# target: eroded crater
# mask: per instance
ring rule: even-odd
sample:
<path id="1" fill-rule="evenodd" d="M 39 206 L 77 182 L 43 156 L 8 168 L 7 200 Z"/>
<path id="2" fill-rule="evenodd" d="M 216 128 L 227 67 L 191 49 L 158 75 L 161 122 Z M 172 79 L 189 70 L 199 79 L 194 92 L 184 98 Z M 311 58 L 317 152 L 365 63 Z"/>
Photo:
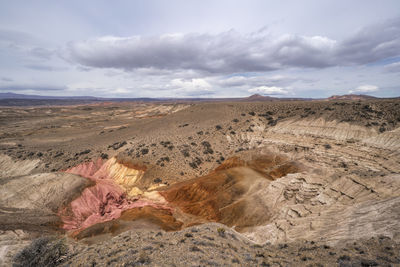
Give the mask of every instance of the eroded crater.
<path id="1" fill-rule="evenodd" d="M 291 173 L 295 173 L 303 170 L 305 166 L 282 155 L 272 153 L 268 154 L 247 156 L 247 158 L 234 157 L 227 160 L 206 176 L 199 177 L 167 187 L 161 185 L 143 188 L 143 178 L 147 168 L 142 164 L 114 157 L 106 161 L 99 159 L 95 161 L 84 163 L 64 171 L 88 178 L 95 185 L 85 188 L 79 197 L 60 209 L 58 213 L 63 223 L 62 228 L 69 231 L 72 236 L 78 239 L 107 234 L 115 235 L 122 231 L 137 227 L 139 220 L 143 228 L 146 224 L 148 228 L 157 227 L 167 231 L 172 230 L 178 230 L 188 226 L 209 222 L 220 222 L 239 231 L 244 231 L 249 227 L 265 224 L 269 219 L 271 214 L 267 207 L 259 197 L 259 192 L 272 181 Z M 154 189 L 147 192 L 147 188 Z"/>

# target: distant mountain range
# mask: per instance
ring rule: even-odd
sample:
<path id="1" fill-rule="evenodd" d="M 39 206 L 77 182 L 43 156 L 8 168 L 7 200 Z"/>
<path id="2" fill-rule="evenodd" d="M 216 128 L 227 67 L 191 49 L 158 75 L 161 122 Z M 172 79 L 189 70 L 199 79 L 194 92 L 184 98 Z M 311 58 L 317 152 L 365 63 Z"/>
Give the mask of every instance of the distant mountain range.
<path id="1" fill-rule="evenodd" d="M 347 95 L 334 95 L 328 98 L 328 100 L 362 100 L 377 99 L 377 97 L 369 96 L 370 95 L 365 95 L 359 94 L 361 95 L 353 94 L 349 94 Z"/>
<path id="2" fill-rule="evenodd" d="M 270 101 L 279 100 L 278 98 L 274 97 L 267 96 L 263 96 L 259 94 L 254 94 L 248 97 L 242 99 L 244 100 L 247 101 Z"/>
<path id="3" fill-rule="evenodd" d="M 20 94 L 8 92 L 6 93 L 0 93 L 0 99 L 39 99 L 43 100 L 48 99 L 64 99 L 83 100 L 95 100 L 100 98 L 89 96 L 48 96 L 34 95 Z"/>
<path id="4" fill-rule="evenodd" d="M 279 100 L 279 98 L 272 97 L 266 96 L 262 96 L 258 94 L 253 95 L 249 97 L 241 98 L 110 98 L 87 96 L 48 96 L 34 95 L 20 94 L 8 92 L 6 93 L 0 93 L 0 99 L 22 99 L 29 100 L 27 99 L 44 100 L 50 100 L 54 99 L 65 100 L 74 100 L 111 101 L 172 101 L 182 100 L 191 101 L 216 101 L 235 100 L 260 101 L 275 100 Z"/>
<path id="5" fill-rule="evenodd" d="M 263 96 L 259 94 L 255 94 L 248 97 L 236 98 L 110 98 L 87 96 L 48 96 L 34 95 L 20 94 L 8 92 L 6 93 L 0 93 L 0 98 L 1 102 L 12 100 L 18 101 L 19 100 L 54 100 L 75 101 L 93 102 L 110 101 L 114 101 L 118 102 L 125 101 L 139 101 L 143 102 L 160 101 L 164 102 L 177 101 L 191 101 L 195 102 L 208 101 L 234 101 L 255 102 L 260 101 L 297 100 L 318 100 L 311 98 L 282 98 L 266 96 Z M 362 100 L 377 99 L 377 97 L 366 95 L 347 94 L 349 95 L 334 95 L 328 98 L 325 98 L 325 100 Z"/>

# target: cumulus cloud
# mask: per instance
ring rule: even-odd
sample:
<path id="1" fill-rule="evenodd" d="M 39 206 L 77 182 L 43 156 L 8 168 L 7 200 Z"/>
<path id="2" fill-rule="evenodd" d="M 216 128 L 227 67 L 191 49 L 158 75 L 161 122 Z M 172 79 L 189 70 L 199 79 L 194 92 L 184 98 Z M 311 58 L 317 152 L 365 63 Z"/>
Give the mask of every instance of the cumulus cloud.
<path id="1" fill-rule="evenodd" d="M 204 79 L 199 78 L 193 79 L 182 79 L 178 78 L 170 81 L 170 83 L 165 86 L 165 90 L 169 90 L 171 93 L 189 96 L 207 95 L 212 94 L 214 93 L 210 84 Z"/>
<path id="2" fill-rule="evenodd" d="M 361 85 L 356 88 L 349 91 L 349 93 L 367 93 L 374 92 L 379 90 L 379 87 L 374 85 Z"/>
<path id="3" fill-rule="evenodd" d="M 335 41 L 320 37 L 290 36 L 283 36 L 275 40 L 271 35 L 241 35 L 233 31 L 230 31 L 216 35 L 204 34 L 182 34 L 164 35 L 153 37 L 146 37 L 136 36 L 127 38 L 107 37 L 69 44 L 69 51 L 72 58 L 82 65 L 103 68 L 119 68 L 129 70 L 143 68 L 168 69 L 188 69 L 211 73 L 251 72 L 275 70 L 288 66 L 315 67 L 325 67 L 333 64 L 322 55 L 332 47 Z"/>
<path id="4" fill-rule="evenodd" d="M 186 90 L 210 90 L 211 87 L 209 83 L 203 79 L 193 79 L 189 80 L 179 79 L 173 79 L 171 82 L 171 86 L 174 87 L 179 88 L 183 88 Z"/>
<path id="5" fill-rule="evenodd" d="M 288 91 L 283 88 L 274 86 L 268 87 L 270 86 L 261 86 L 247 90 L 251 93 L 255 93 L 267 95 L 284 95 L 288 94 Z"/>
<path id="6" fill-rule="evenodd" d="M 70 58 L 81 65 L 99 68 L 117 68 L 126 70 L 147 69 L 172 70 L 192 70 L 215 74 L 222 74 L 244 72 L 262 72 L 293 67 L 320 68 L 336 66 L 365 64 L 379 60 L 400 55 L 400 19 L 395 19 L 365 28 L 343 41 L 333 40 L 323 36 L 311 36 L 289 35 L 274 36 L 263 31 L 249 34 L 240 34 L 232 30 L 218 34 L 169 34 L 149 37 L 143 36 L 121 37 L 109 36 L 83 41 L 69 43 L 67 50 Z"/>

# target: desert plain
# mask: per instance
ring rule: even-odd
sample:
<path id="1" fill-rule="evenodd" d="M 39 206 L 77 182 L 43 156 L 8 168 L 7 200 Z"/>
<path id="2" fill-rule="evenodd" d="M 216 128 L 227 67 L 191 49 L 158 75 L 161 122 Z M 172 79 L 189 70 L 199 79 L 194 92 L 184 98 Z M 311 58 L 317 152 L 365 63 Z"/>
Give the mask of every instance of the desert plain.
<path id="1" fill-rule="evenodd" d="M 307 100 L 267 100 L 251 98 L 234 101 L 152 101 L 83 103 L 62 105 L 0 106 L 0 266 L 400 266 L 400 99 L 378 99 L 372 98 Z"/>

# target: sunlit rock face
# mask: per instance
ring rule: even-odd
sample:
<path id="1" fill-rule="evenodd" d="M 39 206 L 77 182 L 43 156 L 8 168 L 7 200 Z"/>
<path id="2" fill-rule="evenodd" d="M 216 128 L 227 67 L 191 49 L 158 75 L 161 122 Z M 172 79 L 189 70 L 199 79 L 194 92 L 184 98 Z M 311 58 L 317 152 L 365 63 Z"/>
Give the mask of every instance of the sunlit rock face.
<path id="1" fill-rule="evenodd" d="M 156 225 L 165 230 L 177 230 L 192 225 L 207 222 L 220 222 L 233 227 L 240 231 L 252 226 L 260 225 L 269 220 L 270 213 L 264 200 L 259 194 L 261 189 L 267 187 L 270 182 L 289 173 L 299 172 L 303 166 L 282 156 L 272 154 L 270 155 L 257 156 L 247 160 L 236 157 L 227 160 L 210 174 L 181 183 L 176 184 L 162 191 L 142 191 L 136 187 L 137 183 L 144 175 L 146 167 L 133 164 L 127 161 L 123 161 L 113 158 L 106 161 L 99 160 L 92 162 L 86 162 L 65 171 L 82 176 L 90 180 L 95 184 L 83 190 L 81 195 L 59 211 L 59 215 L 62 220 L 64 229 L 72 231 L 72 235 L 80 238 L 112 228 L 114 232 L 118 232 L 133 221 L 144 220 L 150 225 Z M 133 193 L 141 191 L 139 195 Z"/>
<path id="2" fill-rule="evenodd" d="M 99 159 L 92 162 L 87 162 L 66 170 L 66 172 L 76 174 L 90 179 L 95 184 L 85 189 L 79 197 L 75 199 L 67 206 L 62 208 L 58 213 L 62 220 L 64 229 L 69 230 L 76 230 L 83 229 L 95 224 L 119 218 L 124 210 L 150 206 L 160 209 L 168 209 L 163 202 L 163 198 L 155 197 L 149 199 L 143 198 L 141 199 L 131 192 L 137 192 L 135 185 L 136 182 L 141 179 L 145 171 L 145 167 L 130 165 L 124 162 L 119 162 L 116 158 L 112 158 L 106 161 Z"/>
<path id="3" fill-rule="evenodd" d="M 63 228 L 71 231 L 72 236 L 85 239 L 97 236 L 112 236 L 133 228 L 162 229 L 169 231 L 179 230 L 189 226 L 210 222 L 223 223 L 258 243 L 271 242 L 288 242 L 306 238 L 311 240 L 322 238 L 328 242 L 334 243 L 344 239 L 383 235 L 398 239 L 399 220 L 399 178 L 397 174 L 360 177 L 360 166 L 371 167 L 370 160 L 356 150 L 352 152 L 347 146 L 337 150 L 338 155 L 344 155 L 340 149 L 354 153 L 349 155 L 352 159 L 357 158 L 358 163 L 348 166 L 343 170 L 336 168 L 325 168 L 332 162 L 325 148 L 317 149 L 307 157 L 298 152 L 279 153 L 267 150 L 253 151 L 226 160 L 219 166 L 208 174 L 169 186 L 152 189 L 138 186 L 146 171 L 146 167 L 126 162 L 113 158 L 107 161 L 98 161 L 81 164 L 67 171 L 87 177 L 94 184 L 85 189 L 80 196 L 59 211 L 59 215 L 64 223 Z M 341 160 L 352 162 L 342 156 Z M 389 160 L 386 166 L 391 166 Z"/>
<path id="4" fill-rule="evenodd" d="M 37 160 L 27 160 L 15 161 L 11 158 L 8 156 L 1 154 L 0 155 L 0 176 L 1 178 L 6 177 L 11 177 L 28 175 L 29 174 L 38 166 L 40 161 L 36 159 Z"/>
<path id="5" fill-rule="evenodd" d="M 303 166 L 286 158 L 275 154 L 269 155 L 258 155 L 248 161 L 235 157 L 227 160 L 215 170 L 208 175 L 177 184 L 166 190 L 160 192 L 171 205 L 177 208 L 184 213 L 192 215 L 189 220 L 183 222 L 187 225 L 191 225 L 207 221 L 219 222 L 232 227 L 239 231 L 243 231 L 248 227 L 252 227 L 257 225 L 261 225 L 269 221 L 271 214 L 269 207 L 269 199 L 262 196 L 261 192 L 265 188 L 274 180 L 291 173 L 300 172 Z"/>
<path id="6" fill-rule="evenodd" d="M 335 120 L 328 121 L 322 118 L 317 119 L 287 120 L 280 123 L 279 127 L 269 129 L 269 133 L 289 134 L 297 136 L 307 135 L 317 136 L 339 140 L 345 140 L 360 141 L 369 146 L 388 149 L 400 149 L 400 129 L 398 128 L 388 132 L 381 133 L 375 129 L 370 128 L 345 122 L 339 122 Z"/>
<path id="7" fill-rule="evenodd" d="M 112 180 L 116 184 L 117 184 L 131 197 L 135 196 L 141 192 L 135 185 L 141 180 L 146 170 L 146 166 L 136 165 L 126 160 L 120 160 L 114 157 L 106 161 L 104 161 L 101 159 L 91 162 L 84 163 L 66 170 L 66 172 L 75 174 L 95 180 L 105 180 L 103 179 Z"/>

